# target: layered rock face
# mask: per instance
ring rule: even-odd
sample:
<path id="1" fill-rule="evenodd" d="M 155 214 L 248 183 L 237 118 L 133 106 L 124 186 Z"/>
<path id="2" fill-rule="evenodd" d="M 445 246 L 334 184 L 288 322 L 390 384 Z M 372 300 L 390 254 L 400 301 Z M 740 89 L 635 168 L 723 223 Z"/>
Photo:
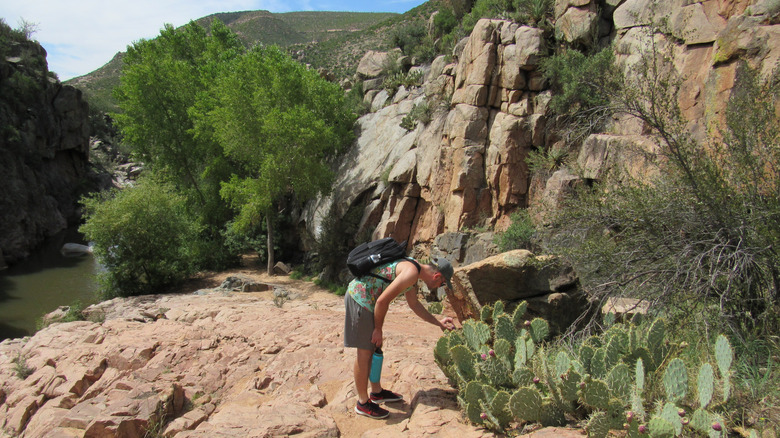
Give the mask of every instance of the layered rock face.
<path id="1" fill-rule="evenodd" d="M 598 180 L 617 167 L 636 177 L 650 177 L 658 172 L 643 156 L 657 153 L 657 143 L 645 125 L 626 117 L 618 117 L 605 133 L 592 135 L 576 145 L 564 145 L 553 130 L 547 106 L 551 93 L 538 70 L 539 59 L 551 52 L 542 30 L 502 20 L 480 20 L 469 37 L 458 44 L 451 58 L 440 57 L 424 69 L 425 85 L 391 95 L 374 89 L 382 79 L 376 79 L 383 54 L 371 53 L 359 73 L 365 79 L 364 90 L 373 112 L 360 118 L 360 136 L 341 168 L 332 195 L 311 205 L 303 220 L 311 235 L 317 236 L 322 219 L 334 204 L 336 214 L 343 216 L 351 208 L 363 211 L 359 234 L 372 233 L 374 238 L 390 236 L 418 245 L 425 254 L 436 251 L 436 236 L 482 228 L 502 231 L 510 223 L 509 214 L 519 209 L 541 210 L 558 206 L 572 187 L 582 182 Z M 554 28 L 556 39 L 583 47 L 612 44 L 619 62 L 630 77 L 641 56 L 655 46 L 659 53 L 671 55 L 669 66 L 684 79 L 678 102 L 693 134 L 701 139 L 709 128 L 723 122 L 724 111 L 740 59 L 768 75 L 779 57 L 780 8 L 770 1 L 751 2 L 746 0 L 689 2 L 649 0 L 556 0 Z M 551 150 L 564 148 L 581 173 L 563 168 L 532 175 L 525 160 L 531 150 Z M 417 104 L 433 108 L 431 120 L 409 131 L 398 126 Z M 454 263 L 465 265 L 466 251 Z M 489 251 L 479 254 L 483 257 L 493 255 Z"/>
<path id="2" fill-rule="evenodd" d="M 0 141 L 0 184 L 2 188 L 0 196 L 0 266 L 23 258 L 46 238 L 61 231 L 78 220 L 77 201 L 86 181 L 89 143 L 88 118 L 88 107 L 79 90 L 62 84 L 48 73 L 45 60 L 46 52 L 37 42 L 13 42 L 7 49 L 7 55 L 0 62 L 0 127 L 2 134 Z"/>

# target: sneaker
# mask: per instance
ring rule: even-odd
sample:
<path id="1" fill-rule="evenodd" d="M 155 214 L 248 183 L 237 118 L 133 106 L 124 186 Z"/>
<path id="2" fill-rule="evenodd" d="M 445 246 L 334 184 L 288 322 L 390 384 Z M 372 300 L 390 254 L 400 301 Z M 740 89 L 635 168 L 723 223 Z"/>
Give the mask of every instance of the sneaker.
<path id="1" fill-rule="evenodd" d="M 370 393 L 370 401 L 377 403 L 382 403 L 403 401 L 403 397 L 401 395 L 385 389 L 378 393 Z"/>
<path id="2" fill-rule="evenodd" d="M 389 416 L 389 411 L 382 408 L 369 400 L 364 404 L 357 402 L 355 407 L 355 411 L 357 414 L 365 416 L 376 419 L 381 419 L 385 418 Z"/>

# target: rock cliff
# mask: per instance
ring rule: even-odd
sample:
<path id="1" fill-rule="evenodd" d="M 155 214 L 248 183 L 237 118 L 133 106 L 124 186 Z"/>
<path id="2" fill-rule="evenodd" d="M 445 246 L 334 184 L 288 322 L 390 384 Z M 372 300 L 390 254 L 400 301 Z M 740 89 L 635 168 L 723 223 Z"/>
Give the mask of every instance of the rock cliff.
<path id="1" fill-rule="evenodd" d="M 310 235 L 317 235 L 323 218 L 330 210 L 341 216 L 356 208 L 363 213 L 358 234 L 372 232 L 374 237 L 392 236 L 428 251 L 439 245 L 435 237 L 475 229 L 505 230 L 511 213 L 519 209 L 555 208 L 569 188 L 583 180 L 599 180 L 608 169 L 620 166 L 639 176 L 654 170 L 627 152 L 637 147 L 652 152 L 655 142 L 642 124 L 628 118 L 616 118 L 606 132 L 590 136 L 574 146 L 566 146 L 569 157 L 584 171 L 576 174 L 564 168 L 547 174 L 531 174 L 525 159 L 532 150 L 544 151 L 565 147 L 551 127 L 551 115 L 547 108 L 551 93 L 538 69 L 539 58 L 550 53 L 550 38 L 542 30 L 502 20 L 480 20 L 469 37 L 458 44 L 451 58 L 439 57 L 425 69 L 425 85 L 407 90 L 403 88 L 393 95 L 377 90 L 381 54 L 368 53 L 360 73 L 373 111 L 359 119 L 360 137 L 338 171 L 339 178 L 330 197 L 312 204 L 303 219 Z M 742 0 L 689 2 L 674 0 L 556 0 L 555 5 L 554 38 L 581 47 L 612 44 L 620 64 L 628 74 L 651 44 L 671 55 L 671 66 L 684 80 L 678 102 L 694 135 L 703 136 L 712 125 L 722 122 L 727 99 L 734 82 L 739 59 L 767 74 L 780 58 L 780 9 L 775 2 Z M 410 131 L 398 126 L 417 104 L 434 108 L 431 120 Z M 484 247 L 479 257 L 461 250 L 454 263 L 495 254 Z"/>
<path id="2" fill-rule="evenodd" d="M 49 74 L 45 60 L 46 52 L 38 43 L 22 39 L 8 38 L 13 32 L 2 22 L 4 41 L 0 63 L 0 175 L 2 190 L 0 196 L 0 266 L 24 258 L 45 239 L 61 231 L 79 219 L 76 202 L 84 187 L 88 176 L 88 148 L 89 144 L 88 107 L 79 90 L 61 84 L 54 76 Z"/>

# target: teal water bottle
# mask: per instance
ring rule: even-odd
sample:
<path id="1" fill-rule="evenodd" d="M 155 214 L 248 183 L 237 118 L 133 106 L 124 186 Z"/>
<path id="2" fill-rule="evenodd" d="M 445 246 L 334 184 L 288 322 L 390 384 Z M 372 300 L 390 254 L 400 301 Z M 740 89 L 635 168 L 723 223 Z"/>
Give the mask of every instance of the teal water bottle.
<path id="1" fill-rule="evenodd" d="M 377 348 L 372 356 L 371 369 L 369 378 L 370 382 L 377 383 L 381 380 L 381 371 L 383 360 L 383 354 L 381 349 Z"/>

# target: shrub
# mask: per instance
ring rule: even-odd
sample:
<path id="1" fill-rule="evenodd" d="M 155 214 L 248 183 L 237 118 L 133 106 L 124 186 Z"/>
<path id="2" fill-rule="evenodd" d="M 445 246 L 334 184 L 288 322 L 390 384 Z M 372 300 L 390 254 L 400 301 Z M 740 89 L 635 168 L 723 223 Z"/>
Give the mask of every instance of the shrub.
<path id="1" fill-rule="evenodd" d="M 497 233 L 494 239 L 499 248 L 502 252 L 519 249 L 529 248 L 532 238 L 536 231 L 532 220 L 527 210 L 521 210 L 510 215 L 511 223 L 505 232 Z"/>
<path id="2" fill-rule="evenodd" d="M 144 177 L 134 187 L 82 200 L 85 210 L 85 223 L 79 229 L 94 245 L 95 254 L 106 269 L 101 279 L 104 287 L 103 293 L 107 297 L 136 295 L 158 291 L 163 287 L 177 283 L 193 272 L 197 264 L 196 244 L 199 240 L 201 228 L 190 214 L 185 198 L 177 193 L 167 184 Z"/>
<path id="3" fill-rule="evenodd" d="M 774 101 L 780 90 L 773 80 L 762 82 L 746 65 L 740 69 L 736 86 L 728 104 L 726 122 L 720 134 L 703 142 L 693 137 L 676 103 L 680 80 L 659 61 L 659 54 L 646 54 L 634 70 L 638 74 L 620 87 L 596 91 L 610 97 L 613 107 L 640 119 L 653 130 L 658 144 L 658 177 L 635 181 L 625 176 L 620 183 L 602 182 L 579 192 L 561 212 L 550 234 L 550 249 L 569 255 L 585 286 L 600 297 L 618 293 L 657 300 L 679 309 L 684 313 L 703 312 L 712 316 L 711 324 L 746 334 L 774 333 L 779 324 L 780 271 L 777 266 L 777 243 L 780 238 L 780 174 L 776 169 L 780 158 L 780 122 L 774 114 Z"/>
<path id="4" fill-rule="evenodd" d="M 415 129 L 419 121 L 424 124 L 429 123 L 432 119 L 433 108 L 429 104 L 428 102 L 422 102 L 418 104 L 415 104 L 410 112 L 401 120 L 400 126 L 408 131 Z"/>
<path id="5" fill-rule="evenodd" d="M 548 106 L 554 115 L 562 116 L 558 124 L 564 138 L 570 142 L 579 141 L 589 134 L 601 130 L 612 114 L 609 90 L 619 88 L 623 83 L 623 78 L 614 62 L 614 55 L 611 48 L 606 48 L 590 56 L 576 50 L 568 49 L 541 61 L 540 70 L 549 83 L 553 94 Z"/>

